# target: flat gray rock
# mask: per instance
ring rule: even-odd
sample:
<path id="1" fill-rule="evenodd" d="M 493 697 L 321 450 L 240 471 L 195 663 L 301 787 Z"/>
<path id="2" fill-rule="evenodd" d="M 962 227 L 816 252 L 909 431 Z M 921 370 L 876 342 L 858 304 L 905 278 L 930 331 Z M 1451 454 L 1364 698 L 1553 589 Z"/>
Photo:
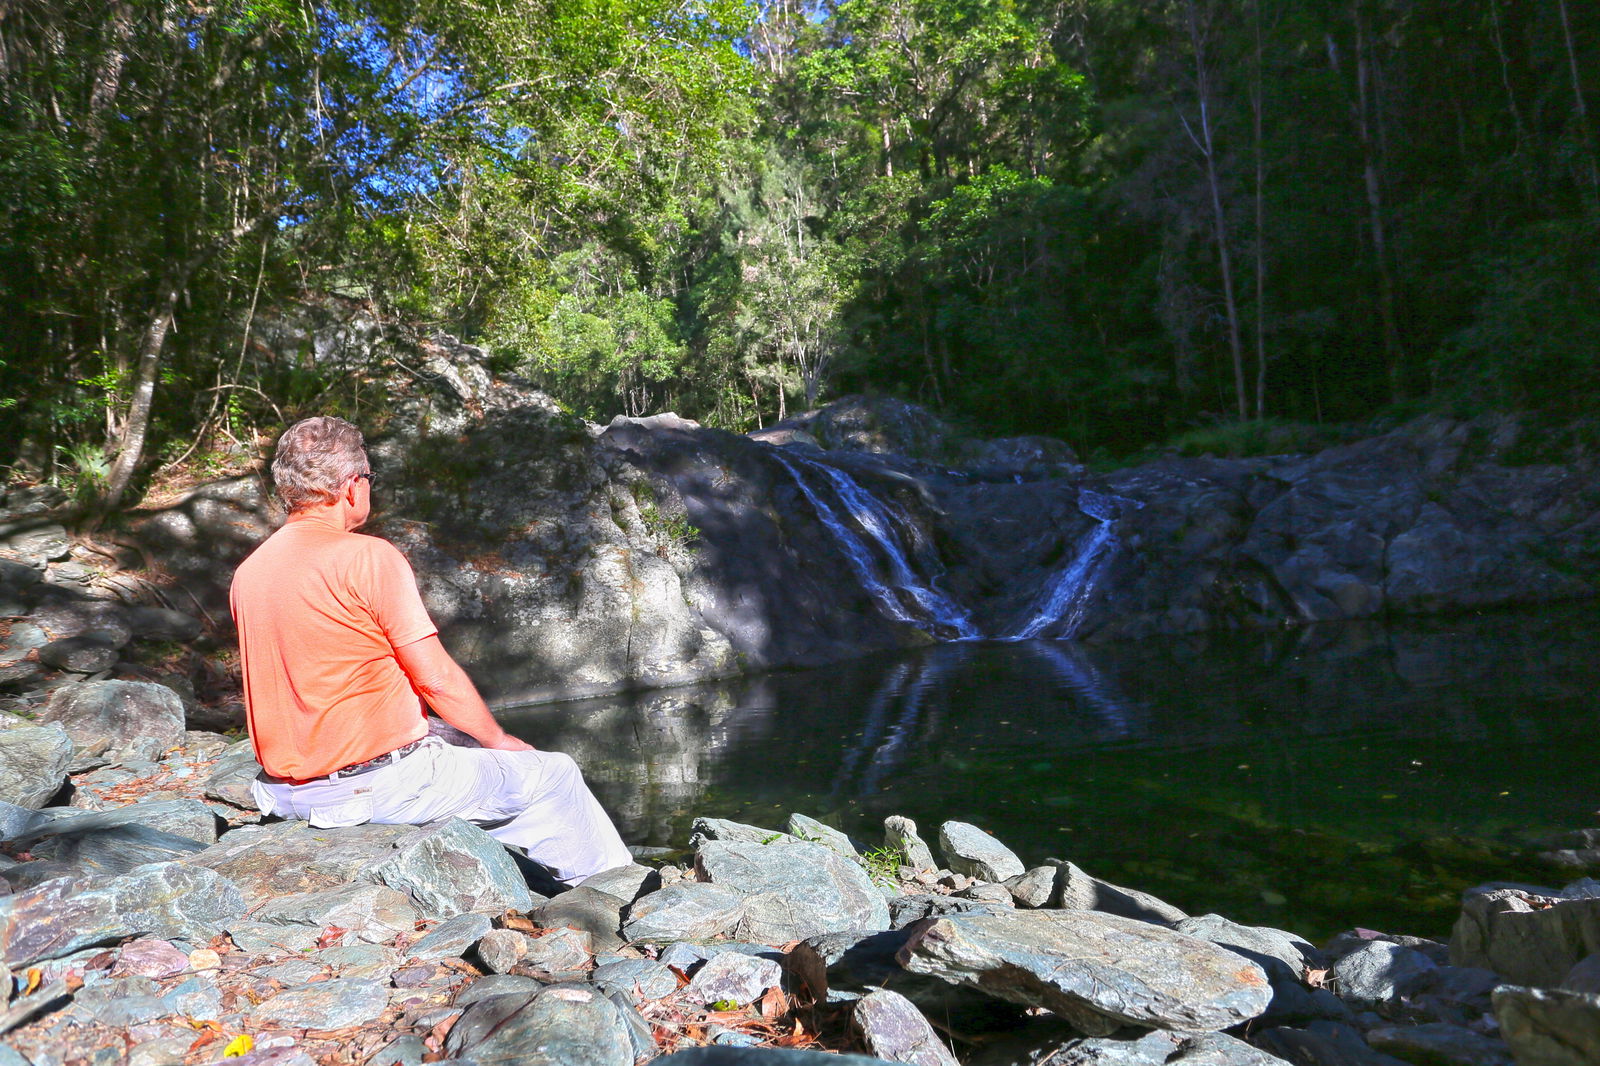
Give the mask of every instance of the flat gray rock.
<path id="1" fill-rule="evenodd" d="M 270 925 L 301 925 L 320 930 L 335 926 L 345 930 L 357 939 L 369 943 L 392 941 L 399 933 L 413 931 L 419 914 L 409 898 L 397 890 L 371 883 L 352 883 L 311 892 L 298 893 L 267 900 L 252 911 L 251 917 L 254 921 Z"/>
<path id="2" fill-rule="evenodd" d="M 1041 1006 L 1061 1016 L 1088 1036 L 1107 1036 L 1123 1025 L 1191 1031 L 1212 1031 L 1231 1027 L 1262 1014 L 1271 999 L 1271 987 L 1260 967 L 1210 943 L 1135 920 L 1091 912 L 1064 912 L 1036 910 L 1001 916 L 967 916 L 935 919 L 915 930 L 897 958 L 911 972 L 932 974 L 1026 1006 Z"/>
<path id="3" fill-rule="evenodd" d="M 445 1042 L 446 1054 L 486 1062 L 514 1062 L 521 1066 L 633 1066 L 634 1058 L 628 1028 L 618 1008 L 596 989 L 574 985 L 551 985 L 531 995 L 496 996 L 474 1003 L 453 1026 Z"/>
<path id="4" fill-rule="evenodd" d="M 595 874 L 584 880 L 579 887 L 592 889 L 631 902 L 643 895 L 662 888 L 661 875 L 654 869 L 636 863 L 630 865 L 617 867 Z"/>
<path id="5" fill-rule="evenodd" d="M 486 914 L 470 912 L 454 916 L 442 922 L 408 949 L 406 953 L 409 957 L 427 960 L 462 957 L 492 929 L 490 919 Z"/>
<path id="6" fill-rule="evenodd" d="M 585 931 L 569 928 L 558 928 L 531 939 L 523 959 L 523 966 L 557 981 L 580 979 L 592 966 L 593 950 L 590 934 Z"/>
<path id="7" fill-rule="evenodd" d="M 739 935 L 765 943 L 782 943 L 834 931 L 887 928 L 889 920 L 887 903 L 860 866 L 822 845 L 799 841 L 764 844 L 711 841 L 702 845 L 696 855 L 696 867 L 703 879 L 716 886 L 731 889 L 744 897 L 744 912 L 739 921 Z"/>
<path id="8" fill-rule="evenodd" d="M 795 839 L 789 833 L 720 818 L 698 817 L 692 822 L 689 846 L 696 849 L 708 841 L 738 842 L 764 844 Z"/>
<path id="9" fill-rule="evenodd" d="M 120 646 L 112 636 L 99 631 L 90 632 L 53 641 L 37 650 L 38 662 L 55 669 L 80 674 L 93 674 L 108 670 L 118 663 Z"/>
<path id="10" fill-rule="evenodd" d="M 1436 1022 L 1413 1026 L 1380 1027 L 1367 1032 L 1367 1041 L 1374 1049 L 1414 1063 L 1425 1063 L 1431 1066 L 1513 1066 L 1513 1059 L 1508 1046 L 1503 1040 L 1489 1037 L 1457 1025 Z"/>
<path id="11" fill-rule="evenodd" d="M 681 881 L 637 899 L 629 909 L 621 931 L 628 942 L 663 943 L 685 940 L 702 940 L 731 933 L 738 928 L 745 911 L 745 897 L 734 890 L 716 885 L 690 881 Z"/>
<path id="12" fill-rule="evenodd" d="M 1001 882 L 1025 872 L 1025 866 L 1016 854 L 992 836 L 975 826 L 960 821 L 945 821 L 939 829 L 939 841 L 946 865 L 951 871 L 990 882 Z"/>
<path id="13" fill-rule="evenodd" d="M 1090 875 L 1072 863 L 1060 860 L 1048 860 L 1058 871 L 1053 906 L 1068 910 L 1092 910 L 1159 924 L 1171 925 L 1189 916 L 1185 912 L 1148 893 L 1115 885 Z"/>
<path id="14" fill-rule="evenodd" d="M 565 928 L 581 930 L 590 935 L 593 951 L 610 952 L 624 944 L 619 932 L 622 922 L 621 914 L 628 904 L 624 899 L 584 884 L 542 903 L 532 911 L 531 917 L 538 925 L 548 928 Z"/>
<path id="15" fill-rule="evenodd" d="M 1302 1028 L 1270 1028 L 1258 1031 L 1252 1035 L 1252 1042 L 1260 1048 L 1299 1066 L 1409 1066 L 1405 1061 L 1371 1048 L 1358 1030 L 1349 1025 L 1331 1021 L 1315 1021 Z"/>
<path id="16" fill-rule="evenodd" d="M 381 982 L 370 980 L 337 978 L 284 990 L 258 1004 L 249 1013 L 254 1024 L 266 1027 L 326 1030 L 368 1024 L 376 1020 L 388 1006 L 388 991 Z"/>
<path id="17" fill-rule="evenodd" d="M 1516 888 L 1493 887 L 1469 890 L 1463 897 L 1462 912 L 1454 926 L 1450 946 L 1450 961 L 1457 966 L 1480 966 L 1494 971 L 1511 983 L 1539 987 L 1554 987 L 1600 943 L 1600 899 L 1544 896 Z"/>
<path id="18" fill-rule="evenodd" d="M 676 991 L 679 985 L 678 977 L 668 966 L 659 961 L 647 959 L 626 959 L 598 966 L 590 976 L 590 982 L 607 995 L 620 993 L 635 1001 L 647 1001 L 659 999 Z"/>
<path id="19" fill-rule="evenodd" d="M 708 960 L 696 972 L 681 994 L 687 1001 L 706 1006 L 722 1002 L 729 1002 L 741 1006 L 754 1002 L 781 980 L 782 969 L 778 962 L 737 952 L 724 952 Z"/>
<path id="20" fill-rule="evenodd" d="M 146 866 L 116 878 L 56 879 L 27 891 L 0 898 L 0 962 L 15 968 L 42 960 L 63 957 L 81 949 L 141 935 L 204 942 L 221 932 L 225 923 L 244 912 L 246 901 L 236 885 L 213 871 L 176 862 Z"/>
<path id="21" fill-rule="evenodd" d="M 61 789 L 73 758 L 74 744 L 63 728 L 56 726 L 20 726 L 0 731 L 0 800 L 22 808 L 35 809 L 45 806 Z"/>
<path id="22" fill-rule="evenodd" d="M 250 786 L 262 769 L 255 757 L 253 746 L 248 739 L 232 744 L 219 755 L 204 786 L 206 796 L 246 810 L 256 810 Z"/>
<path id="23" fill-rule="evenodd" d="M 861 859 L 861 851 L 848 835 L 841 831 L 800 813 L 792 813 L 786 827 L 789 834 L 797 839 L 821 844 L 858 863 Z"/>
<path id="24" fill-rule="evenodd" d="M 1419 951 L 1396 944 L 1380 941 L 1372 941 L 1338 959 L 1332 969 L 1334 991 L 1341 999 L 1358 1008 L 1382 1008 L 1393 1004 L 1430 976 L 1439 967 Z"/>
<path id="25" fill-rule="evenodd" d="M 335 829 L 319 829 L 297 820 L 235 830 L 187 861 L 219 871 L 237 883 L 251 904 L 289 893 L 315 891 L 357 881 L 380 883 L 409 895 L 423 917 L 442 918 L 470 911 L 498 913 L 508 909 L 530 910 L 535 899 L 504 847 L 480 829 L 456 818 L 421 826 L 368 824 Z"/>
<path id="26" fill-rule="evenodd" d="M 173 748 L 181 746 L 185 730 L 185 715 L 181 699 L 170 689 L 154 683 L 107 680 L 64 686 L 53 692 L 39 721 L 60 724 L 75 744 L 74 765 L 89 766 L 92 760 L 106 761 L 155 760 Z"/>
<path id="27" fill-rule="evenodd" d="M 509 929 L 493 929 L 481 938 L 476 946 L 477 955 L 483 966 L 493 974 L 507 974 L 520 963 L 527 954 L 532 938 L 521 932 Z"/>
<path id="28" fill-rule="evenodd" d="M 1002 914 L 1015 910 L 1014 906 L 1003 906 L 987 901 L 935 894 L 918 895 L 906 894 L 889 900 L 890 928 L 902 929 L 927 918 L 961 914 Z"/>
<path id="29" fill-rule="evenodd" d="M 1048 907 L 1054 897 L 1057 874 L 1057 869 L 1049 865 L 1030 869 L 1005 881 L 1004 885 L 1016 906 L 1028 908 Z"/>
<path id="30" fill-rule="evenodd" d="M 1289 1066 L 1284 1060 L 1228 1035 L 1215 1032 L 1190 1033 L 1155 1030 L 1134 1038 L 1093 1038 L 1070 1041 L 1049 1055 L 1050 1066 Z"/>
<path id="31" fill-rule="evenodd" d="M 448 917 L 461 913 L 477 911 L 499 914 L 507 910 L 529 911 L 538 901 L 505 848 L 485 831 L 461 819 L 453 818 L 424 826 L 412 827 L 412 833 L 396 843 L 393 856 L 367 870 L 362 877 L 404 891 L 427 917 Z"/>
<path id="32" fill-rule="evenodd" d="M 880 989 L 856 1001 L 851 1013 L 851 1026 L 867 1050 L 879 1058 L 894 1062 L 909 1063 L 919 1066 L 959 1066 L 957 1059 L 913 1003 L 898 993 Z"/>
<path id="33" fill-rule="evenodd" d="M 1542 990 L 1506 985 L 1496 990 L 1493 996 L 1494 1010 L 1502 1037 L 1510 1048 L 1518 1066 L 1591 1066 L 1600 1061 L 1600 996 L 1554 989 Z"/>
<path id="34" fill-rule="evenodd" d="M 931 850 L 919 834 L 916 824 L 912 819 L 892 814 L 884 819 L 885 846 L 899 851 L 908 865 L 918 872 L 929 872 L 938 868 Z"/>

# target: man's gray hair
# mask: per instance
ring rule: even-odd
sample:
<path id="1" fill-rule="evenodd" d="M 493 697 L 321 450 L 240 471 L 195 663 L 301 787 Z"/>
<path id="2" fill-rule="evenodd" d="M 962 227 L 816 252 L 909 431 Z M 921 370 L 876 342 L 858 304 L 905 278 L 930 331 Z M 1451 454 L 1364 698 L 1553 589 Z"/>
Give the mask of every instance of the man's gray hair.
<path id="1" fill-rule="evenodd" d="M 284 432 L 278 442 L 271 470 L 277 491 L 291 513 L 316 505 L 334 502 L 350 479 L 367 471 L 363 436 L 356 426 L 338 417 L 316 416 L 297 422 Z"/>

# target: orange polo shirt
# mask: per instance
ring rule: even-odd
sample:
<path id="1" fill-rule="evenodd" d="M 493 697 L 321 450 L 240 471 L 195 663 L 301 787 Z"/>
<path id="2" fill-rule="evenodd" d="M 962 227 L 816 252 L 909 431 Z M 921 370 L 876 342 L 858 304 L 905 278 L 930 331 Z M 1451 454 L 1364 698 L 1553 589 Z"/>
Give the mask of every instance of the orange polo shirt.
<path id="1" fill-rule="evenodd" d="M 421 601 L 410 565 L 396 547 L 378 538 L 346 531 L 321 516 L 295 516 L 258 547 L 236 570 L 229 600 L 238 631 L 249 733 L 259 762 L 273 776 L 303 781 L 381 755 L 427 734 L 423 703 L 398 663 L 395 649 L 438 632 Z"/>

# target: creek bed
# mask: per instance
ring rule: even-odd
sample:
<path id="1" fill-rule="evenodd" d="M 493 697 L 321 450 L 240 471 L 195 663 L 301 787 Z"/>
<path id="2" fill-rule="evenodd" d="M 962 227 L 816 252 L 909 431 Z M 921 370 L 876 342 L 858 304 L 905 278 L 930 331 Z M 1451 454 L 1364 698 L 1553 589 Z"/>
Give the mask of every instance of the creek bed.
<path id="1" fill-rule="evenodd" d="M 1461 889 L 1486 880 L 1528 880 L 1559 885 L 1578 876 L 1545 867 L 1533 854 L 1541 837 L 1593 823 L 1600 800 L 1600 610 L 1585 606 L 1163 639 L 1103 646 L 1044 641 L 950 643 L 821 669 L 511 710 L 506 725 L 534 743 L 574 753 L 631 843 L 681 847 L 693 815 L 714 815 L 780 828 L 792 810 L 815 815 L 876 845 L 887 813 L 910 815 L 932 842 L 946 817 L 976 822 L 1033 863 L 1050 856 L 1073 860 L 1096 876 L 1151 892 L 1195 914 L 1214 910 L 1238 921 L 1276 925 L 1316 938 L 1356 925 L 1442 938 L 1448 935 Z"/>

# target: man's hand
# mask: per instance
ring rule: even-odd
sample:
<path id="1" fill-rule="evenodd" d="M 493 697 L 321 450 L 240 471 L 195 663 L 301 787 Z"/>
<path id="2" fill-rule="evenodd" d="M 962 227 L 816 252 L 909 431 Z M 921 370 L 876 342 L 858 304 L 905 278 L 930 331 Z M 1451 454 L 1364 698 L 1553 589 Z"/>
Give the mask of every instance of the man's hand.
<path id="1" fill-rule="evenodd" d="M 534 751 L 538 749 L 524 741 L 509 734 L 505 734 L 499 741 L 482 745 L 486 748 L 504 751 Z"/>

